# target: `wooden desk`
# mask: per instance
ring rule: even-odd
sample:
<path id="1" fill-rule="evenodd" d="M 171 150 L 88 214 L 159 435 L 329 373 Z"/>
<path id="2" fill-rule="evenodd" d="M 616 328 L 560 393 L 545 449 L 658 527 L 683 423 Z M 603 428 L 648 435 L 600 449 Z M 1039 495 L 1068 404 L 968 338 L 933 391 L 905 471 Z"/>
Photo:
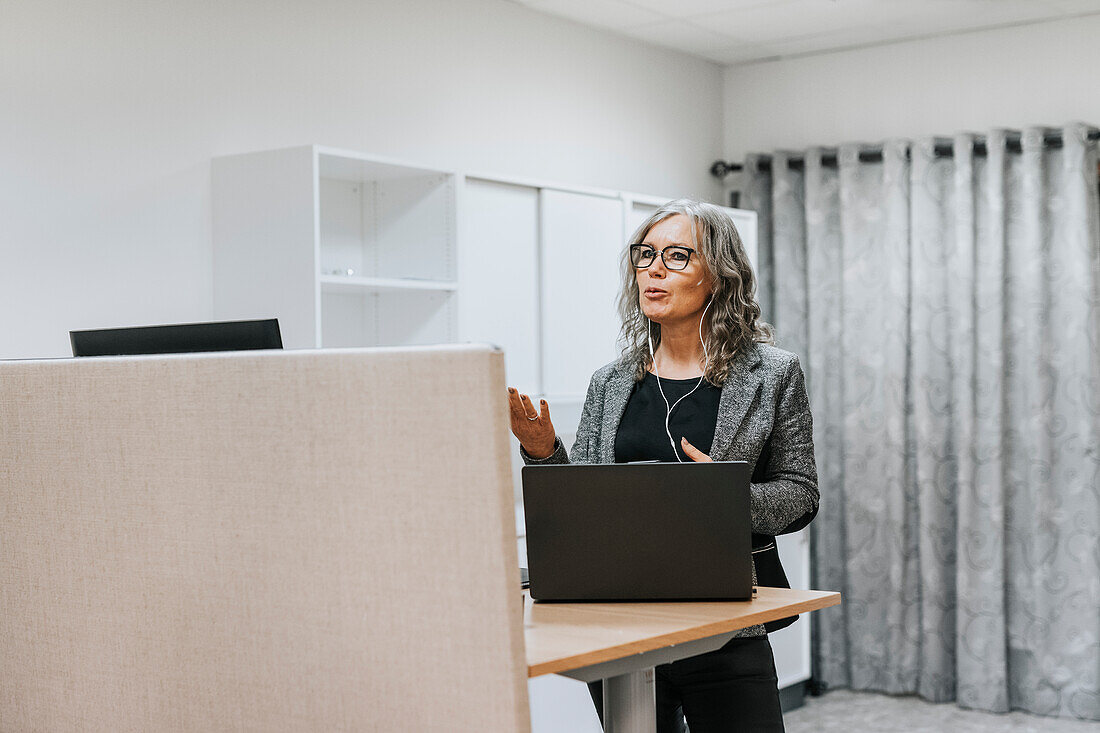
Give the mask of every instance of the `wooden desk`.
<path id="1" fill-rule="evenodd" d="M 742 602 L 576 603 L 534 603 L 525 595 L 524 625 L 529 678 L 554 672 L 587 682 L 604 679 L 605 733 L 643 733 L 655 731 L 655 707 L 653 672 L 655 666 L 721 648 L 741 628 L 840 604 L 839 592 L 794 590 L 762 587 L 754 601 Z"/>

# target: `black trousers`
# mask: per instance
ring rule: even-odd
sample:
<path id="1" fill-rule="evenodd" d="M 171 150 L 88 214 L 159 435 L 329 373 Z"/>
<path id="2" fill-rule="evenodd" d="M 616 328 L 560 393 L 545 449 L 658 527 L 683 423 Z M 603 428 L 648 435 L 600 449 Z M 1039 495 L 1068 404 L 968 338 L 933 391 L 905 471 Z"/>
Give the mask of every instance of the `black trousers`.
<path id="1" fill-rule="evenodd" d="M 719 650 L 655 667 L 657 733 L 683 733 L 685 720 L 692 733 L 780 733 L 784 730 L 772 650 L 767 636 L 732 639 Z M 603 699 L 602 682 L 589 683 L 590 694 L 603 724 Z"/>

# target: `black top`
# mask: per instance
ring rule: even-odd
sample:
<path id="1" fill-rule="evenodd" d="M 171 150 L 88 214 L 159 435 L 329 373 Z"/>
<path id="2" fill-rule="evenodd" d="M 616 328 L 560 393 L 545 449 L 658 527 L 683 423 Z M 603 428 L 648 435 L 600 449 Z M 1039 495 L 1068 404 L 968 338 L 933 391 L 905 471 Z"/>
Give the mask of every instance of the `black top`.
<path id="1" fill-rule="evenodd" d="M 654 460 L 669 462 L 676 462 L 665 427 L 667 407 L 658 388 L 657 377 L 648 372 L 643 380 L 634 384 L 615 438 L 615 461 L 619 463 Z M 671 415 L 669 427 L 676 445 L 676 451 L 684 462 L 693 462 L 682 450 L 680 439 L 684 437 L 700 451 L 709 454 L 715 432 L 721 389 L 712 385 L 704 379 L 698 388 L 676 406 Z M 700 380 L 696 378 L 681 380 L 661 378 L 659 382 L 670 407 L 694 389 Z"/>

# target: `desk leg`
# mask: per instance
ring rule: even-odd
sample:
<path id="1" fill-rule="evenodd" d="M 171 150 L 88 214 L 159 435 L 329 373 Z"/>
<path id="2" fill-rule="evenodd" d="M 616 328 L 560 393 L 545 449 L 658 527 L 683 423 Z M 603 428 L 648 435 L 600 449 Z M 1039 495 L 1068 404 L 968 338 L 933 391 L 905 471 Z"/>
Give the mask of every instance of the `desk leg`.
<path id="1" fill-rule="evenodd" d="M 650 667 L 604 679 L 603 683 L 604 727 L 605 733 L 656 733 L 656 716 L 654 668 Z"/>

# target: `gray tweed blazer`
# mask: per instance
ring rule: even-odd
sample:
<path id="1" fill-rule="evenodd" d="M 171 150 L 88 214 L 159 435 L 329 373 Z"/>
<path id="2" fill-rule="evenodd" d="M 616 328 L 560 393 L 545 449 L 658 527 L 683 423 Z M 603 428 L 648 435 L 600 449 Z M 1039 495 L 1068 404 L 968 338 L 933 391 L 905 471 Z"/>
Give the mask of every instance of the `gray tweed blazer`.
<path id="1" fill-rule="evenodd" d="M 715 461 L 734 460 L 748 461 L 751 473 L 750 498 L 755 583 L 768 586 L 789 587 L 775 545 L 774 536 L 803 529 L 817 513 L 819 498 L 812 434 L 812 421 L 803 373 L 796 355 L 771 346 L 757 343 L 734 359 L 720 396 L 716 427 L 710 455 Z M 544 459 L 533 459 L 521 449 L 524 462 L 531 465 L 558 463 L 613 463 L 615 436 L 634 385 L 634 367 L 617 361 L 600 368 L 591 378 L 574 445 L 568 455 L 559 437 L 552 455 Z M 790 624 L 794 618 L 767 625 L 768 632 Z M 745 630 L 744 635 L 764 633 L 760 626 Z"/>

